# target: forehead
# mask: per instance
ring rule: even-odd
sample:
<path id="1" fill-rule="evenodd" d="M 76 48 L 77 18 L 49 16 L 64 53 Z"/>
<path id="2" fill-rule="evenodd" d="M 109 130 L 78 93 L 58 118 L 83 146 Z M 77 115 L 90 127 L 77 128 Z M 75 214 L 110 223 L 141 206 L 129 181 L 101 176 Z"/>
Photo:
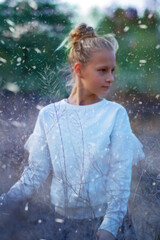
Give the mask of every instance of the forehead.
<path id="1" fill-rule="evenodd" d="M 93 52 L 90 59 L 90 64 L 95 65 L 116 65 L 116 58 L 115 54 L 112 50 L 104 49 L 100 49 L 100 50 Z"/>

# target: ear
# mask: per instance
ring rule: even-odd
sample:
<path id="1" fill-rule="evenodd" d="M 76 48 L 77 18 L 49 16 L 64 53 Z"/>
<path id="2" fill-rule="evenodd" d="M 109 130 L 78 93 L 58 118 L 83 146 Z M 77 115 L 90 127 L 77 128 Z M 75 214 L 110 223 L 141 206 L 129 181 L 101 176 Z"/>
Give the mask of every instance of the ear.
<path id="1" fill-rule="evenodd" d="M 76 62 L 78 63 L 75 63 L 74 68 L 75 73 L 79 78 L 81 76 L 81 72 L 82 64 L 80 62 Z"/>

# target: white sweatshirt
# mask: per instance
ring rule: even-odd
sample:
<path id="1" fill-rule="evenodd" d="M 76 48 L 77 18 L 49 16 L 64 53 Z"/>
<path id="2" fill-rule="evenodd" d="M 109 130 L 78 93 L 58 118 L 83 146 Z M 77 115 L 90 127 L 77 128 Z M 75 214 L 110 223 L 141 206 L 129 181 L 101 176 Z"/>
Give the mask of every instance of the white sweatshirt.
<path id="1" fill-rule="evenodd" d="M 103 99 L 96 103 L 88 105 L 73 105 L 68 103 L 66 99 L 45 106 L 39 113 L 34 130 L 25 144 L 24 148 L 29 151 L 29 166 L 25 168 L 20 180 L 14 184 L 7 194 L 15 199 L 20 200 L 25 199 L 32 195 L 37 190 L 47 177 L 52 169 L 53 173 L 50 194 L 52 204 L 54 204 L 56 211 L 62 215 L 77 219 L 104 216 L 104 219 L 99 228 L 109 231 L 115 236 L 122 223 L 123 218 L 126 213 L 130 189 L 132 164 L 144 158 L 143 146 L 136 136 L 132 132 L 127 112 L 123 106 L 117 103 Z"/>

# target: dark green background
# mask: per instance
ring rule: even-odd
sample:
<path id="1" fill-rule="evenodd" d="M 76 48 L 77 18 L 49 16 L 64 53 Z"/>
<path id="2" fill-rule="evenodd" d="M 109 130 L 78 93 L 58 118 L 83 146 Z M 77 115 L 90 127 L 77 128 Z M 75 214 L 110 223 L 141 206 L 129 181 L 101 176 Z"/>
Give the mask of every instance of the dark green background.
<path id="1" fill-rule="evenodd" d="M 48 2 L 37 1 L 37 7 L 30 6 L 27 1 L 18 2 L 14 7 L 9 5 L 7 1 L 0 5 L 0 58 L 0 88 L 4 89 L 8 87 L 7 83 L 13 83 L 18 86 L 20 92 L 35 92 L 43 95 L 54 94 L 55 91 L 66 91 L 64 86 L 63 77 L 63 69 L 67 62 L 67 54 L 64 48 L 54 53 L 54 51 L 60 44 L 74 26 L 74 13 L 70 9 L 58 10 L 58 1 L 55 5 Z M 112 17 L 105 15 L 98 23 L 96 29 L 99 34 L 108 33 L 114 33 L 119 43 L 120 47 L 117 54 L 117 70 L 115 74 L 116 79 L 115 83 L 115 87 L 126 92 L 152 93 L 156 94 L 160 92 L 160 81 L 159 77 L 160 73 L 160 15 L 157 13 L 152 13 L 146 10 L 143 17 L 139 17 L 135 9 L 129 9 L 125 10 L 118 8 L 113 12 Z M 96 17 L 101 14 L 93 10 L 92 14 Z M 145 25 L 147 28 L 141 28 L 141 25 Z M 141 63 L 140 60 L 145 60 L 145 63 Z M 128 32 L 124 30 L 128 28 Z"/>

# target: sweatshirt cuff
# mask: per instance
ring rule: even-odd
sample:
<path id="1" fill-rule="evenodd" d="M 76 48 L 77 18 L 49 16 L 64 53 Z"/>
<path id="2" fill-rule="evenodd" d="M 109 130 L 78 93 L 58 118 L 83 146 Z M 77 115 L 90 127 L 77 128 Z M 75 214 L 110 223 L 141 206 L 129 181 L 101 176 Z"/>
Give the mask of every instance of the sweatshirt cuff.
<path id="1" fill-rule="evenodd" d="M 102 229 L 112 233 L 116 239 L 116 236 L 118 232 L 119 228 L 122 224 L 122 222 L 114 220 L 118 218 L 107 217 L 109 216 L 104 216 L 104 218 L 101 224 L 98 229 Z"/>

